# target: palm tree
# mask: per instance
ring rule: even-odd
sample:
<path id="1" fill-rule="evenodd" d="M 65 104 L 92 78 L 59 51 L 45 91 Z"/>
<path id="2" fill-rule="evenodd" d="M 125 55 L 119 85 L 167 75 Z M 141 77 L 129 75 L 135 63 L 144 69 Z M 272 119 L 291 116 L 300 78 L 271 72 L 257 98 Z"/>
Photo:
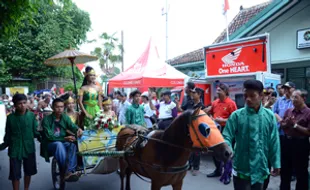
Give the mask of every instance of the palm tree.
<path id="1" fill-rule="evenodd" d="M 91 51 L 91 53 L 99 58 L 99 62 L 102 69 L 108 78 L 110 78 L 120 73 L 120 69 L 114 66 L 117 64 L 122 62 L 122 56 L 123 46 L 119 41 L 119 39 L 114 35 L 118 34 L 116 32 L 111 35 L 110 35 L 105 32 L 100 35 L 100 38 L 103 42 L 102 47 L 96 47 L 92 53 Z"/>

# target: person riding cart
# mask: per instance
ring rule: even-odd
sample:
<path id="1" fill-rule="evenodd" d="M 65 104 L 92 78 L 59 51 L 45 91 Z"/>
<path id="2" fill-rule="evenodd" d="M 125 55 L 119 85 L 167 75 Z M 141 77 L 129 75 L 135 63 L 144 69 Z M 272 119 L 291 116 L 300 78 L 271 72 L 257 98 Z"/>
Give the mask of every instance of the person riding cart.
<path id="1" fill-rule="evenodd" d="M 74 124 L 71 120 L 64 112 L 64 103 L 62 99 L 57 98 L 53 102 L 52 109 L 53 107 L 53 113 L 45 117 L 42 122 L 43 132 L 43 140 L 41 146 L 41 156 L 45 158 L 48 163 L 49 161 L 49 157 L 53 155 L 56 159 L 60 167 L 60 172 L 66 173 L 64 179 L 67 181 L 77 181 L 79 176 L 75 173 L 75 169 L 77 164 L 76 145 L 73 143 L 76 139 L 74 134 L 77 134 L 77 136 L 81 136 L 83 131 Z M 68 160 L 68 168 L 67 165 L 67 158 Z"/>

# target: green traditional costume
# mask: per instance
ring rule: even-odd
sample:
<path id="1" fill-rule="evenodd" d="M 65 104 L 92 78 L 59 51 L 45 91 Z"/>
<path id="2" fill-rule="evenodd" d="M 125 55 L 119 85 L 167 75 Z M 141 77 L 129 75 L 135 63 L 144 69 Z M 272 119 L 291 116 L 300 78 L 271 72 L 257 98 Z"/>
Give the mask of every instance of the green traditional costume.
<path id="1" fill-rule="evenodd" d="M 253 108 L 246 106 L 232 113 L 227 122 L 223 132 L 223 136 L 227 144 L 234 150 L 233 167 L 235 176 L 245 180 L 250 180 L 252 185 L 256 183 L 263 183 L 270 173 L 268 166 L 269 162 L 273 168 L 281 168 L 280 155 L 280 144 L 276 118 L 273 112 L 265 108 L 261 105 L 257 113 Z M 233 140 L 235 140 L 235 146 L 232 147 Z"/>
<path id="2" fill-rule="evenodd" d="M 86 91 L 80 89 L 79 93 L 79 97 L 82 97 L 83 99 L 83 105 L 86 112 L 92 116 L 94 120 L 96 113 L 100 111 L 100 108 L 98 104 L 98 96 L 101 95 L 97 90 L 93 88 L 90 88 Z M 84 126 L 88 126 L 92 123 L 92 119 L 85 117 L 84 120 Z"/>
<path id="3" fill-rule="evenodd" d="M 133 103 L 133 104 L 128 107 L 126 113 L 126 124 L 133 124 L 140 125 L 146 127 L 146 124 L 144 118 L 144 107 L 142 105 L 136 104 Z"/>

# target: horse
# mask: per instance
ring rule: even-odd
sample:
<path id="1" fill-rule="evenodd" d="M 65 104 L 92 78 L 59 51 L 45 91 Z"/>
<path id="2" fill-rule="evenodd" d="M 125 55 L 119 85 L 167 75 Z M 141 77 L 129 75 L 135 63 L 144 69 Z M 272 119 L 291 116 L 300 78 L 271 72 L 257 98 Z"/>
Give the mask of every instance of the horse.
<path id="1" fill-rule="evenodd" d="M 182 190 L 183 181 L 188 169 L 188 162 L 191 152 L 197 148 L 201 149 L 206 148 L 212 149 L 216 158 L 222 161 L 226 162 L 231 159 L 232 151 L 225 142 L 220 132 L 217 128 L 213 120 L 198 107 L 196 110 L 189 110 L 184 112 L 176 118 L 174 120 L 168 128 L 164 131 L 157 130 L 153 131 L 146 136 L 139 137 L 146 139 L 147 143 L 142 146 L 133 146 L 134 142 L 137 142 L 137 130 L 127 127 L 122 129 L 119 133 L 117 138 L 116 147 L 117 150 L 132 150 L 132 154 L 127 154 L 119 159 L 120 168 L 121 190 L 124 190 L 124 178 L 126 175 L 126 190 L 130 190 L 130 179 L 132 172 L 142 179 L 144 179 L 141 176 L 151 179 L 151 190 L 160 190 L 161 187 L 171 185 L 174 190 Z"/>

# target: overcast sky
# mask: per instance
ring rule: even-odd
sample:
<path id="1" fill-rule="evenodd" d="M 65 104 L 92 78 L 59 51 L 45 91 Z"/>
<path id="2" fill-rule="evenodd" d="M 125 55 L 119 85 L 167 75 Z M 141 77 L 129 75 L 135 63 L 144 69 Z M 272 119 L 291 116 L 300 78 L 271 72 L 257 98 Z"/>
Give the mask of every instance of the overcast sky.
<path id="1" fill-rule="evenodd" d="M 162 15 L 162 10 L 166 5 L 166 0 L 73 0 L 79 8 L 88 12 L 92 23 L 92 31 L 88 33 L 88 40 L 97 39 L 100 34 L 104 32 L 111 33 L 118 32 L 120 38 L 121 29 L 124 31 L 124 44 L 125 56 L 124 54 L 125 69 L 134 63 L 139 57 L 145 49 L 151 36 L 158 48 L 160 56 L 165 60 L 166 52 L 166 17 Z M 168 0 L 168 58 L 170 59 L 177 56 L 203 47 L 211 44 L 216 38 L 225 28 L 225 18 L 222 14 L 222 8 L 223 0 Z M 228 21 L 232 20 L 234 16 L 238 13 L 242 4 L 244 8 L 268 1 L 266 0 L 229 0 L 230 8 L 228 15 Z M 95 43 L 81 45 L 80 50 L 86 53 L 90 53 L 95 47 L 100 46 L 99 42 Z"/>

